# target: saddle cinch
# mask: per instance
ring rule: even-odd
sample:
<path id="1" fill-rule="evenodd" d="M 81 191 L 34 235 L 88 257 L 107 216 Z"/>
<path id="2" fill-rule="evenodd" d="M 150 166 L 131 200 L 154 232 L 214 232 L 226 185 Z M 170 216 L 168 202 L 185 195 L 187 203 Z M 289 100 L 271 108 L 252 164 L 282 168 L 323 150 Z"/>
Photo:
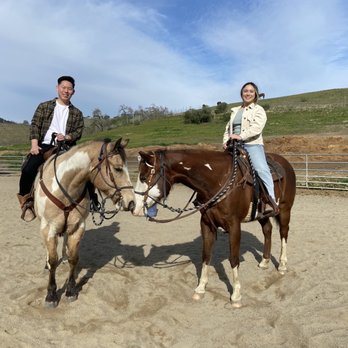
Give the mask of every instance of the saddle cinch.
<path id="1" fill-rule="evenodd" d="M 256 171 L 252 167 L 248 153 L 242 146 L 237 146 L 237 163 L 243 175 L 243 177 L 240 183 L 242 185 L 248 184 L 254 186 L 253 199 L 250 205 L 249 211 L 243 222 L 247 222 L 266 217 L 271 217 L 275 215 L 280 211 L 277 205 L 269 195 L 266 187 Z M 270 156 L 266 155 L 267 162 L 269 166 L 273 181 L 278 183 L 284 177 L 285 173 L 284 168 Z M 267 205 L 271 207 L 271 211 L 266 210 Z"/>

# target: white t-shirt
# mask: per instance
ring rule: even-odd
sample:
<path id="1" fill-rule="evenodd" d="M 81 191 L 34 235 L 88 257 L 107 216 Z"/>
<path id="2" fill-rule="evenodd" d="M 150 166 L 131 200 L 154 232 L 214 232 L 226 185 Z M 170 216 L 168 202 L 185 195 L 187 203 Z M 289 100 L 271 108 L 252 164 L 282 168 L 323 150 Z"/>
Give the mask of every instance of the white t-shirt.
<path id="1" fill-rule="evenodd" d="M 50 126 L 44 138 L 43 143 L 45 144 L 49 144 L 51 143 L 52 133 L 60 133 L 64 135 L 65 135 L 66 129 L 67 120 L 69 115 L 69 106 L 67 105 L 63 105 L 59 104 L 56 100 L 56 105 L 54 111 L 54 115 Z"/>

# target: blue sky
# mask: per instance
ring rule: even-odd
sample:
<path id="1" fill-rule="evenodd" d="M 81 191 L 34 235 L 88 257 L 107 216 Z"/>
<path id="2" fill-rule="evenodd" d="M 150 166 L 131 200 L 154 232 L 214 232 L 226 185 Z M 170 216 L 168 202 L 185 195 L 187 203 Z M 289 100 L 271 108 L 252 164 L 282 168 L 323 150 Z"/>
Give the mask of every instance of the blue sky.
<path id="1" fill-rule="evenodd" d="M 334 88 L 346 88 L 348 84 L 348 2 L 343 0 L 130 0 L 0 0 L 0 37 L 1 57 L 0 72 L 2 87 L 0 95 L 0 117 L 17 122 L 30 121 L 38 103 L 56 97 L 56 79 L 61 75 L 73 75 L 76 80 L 76 93 L 71 101 L 88 117 L 96 107 L 109 116 L 117 115 L 122 104 L 135 108 L 153 105 L 164 106 L 175 112 L 181 111 L 204 104 L 215 105 L 218 101 L 235 102 L 239 100 L 239 89 L 243 83 L 250 80 L 255 82 L 268 98 Z"/>

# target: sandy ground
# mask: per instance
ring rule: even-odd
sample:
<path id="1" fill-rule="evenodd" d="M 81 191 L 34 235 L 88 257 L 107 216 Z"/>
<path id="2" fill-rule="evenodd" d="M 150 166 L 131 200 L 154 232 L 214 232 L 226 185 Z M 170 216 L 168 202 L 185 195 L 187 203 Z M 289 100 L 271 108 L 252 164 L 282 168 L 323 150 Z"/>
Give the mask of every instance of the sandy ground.
<path id="1" fill-rule="evenodd" d="M 44 307 L 48 274 L 44 269 L 45 253 L 39 232 L 39 222 L 26 223 L 20 220 L 16 197 L 18 177 L 0 177 L 1 199 L 0 309 L 0 347 L 173 347 L 177 348 L 250 347 L 348 347 L 348 268 L 346 264 L 348 239 L 347 194 L 298 194 L 294 207 L 288 246 L 289 271 L 282 277 L 275 269 L 280 249 L 278 233 L 274 231 L 272 266 L 267 271 L 257 268 L 262 252 L 262 234 L 257 222 L 243 224 L 240 275 L 242 285 L 243 305 L 240 309 L 232 308 L 228 298 L 231 287 L 226 276 L 229 272 L 227 234 L 218 233 L 207 292 L 202 302 L 195 302 L 191 299 L 200 267 L 201 242 L 199 227 L 199 214 L 169 224 L 156 224 L 124 212 L 96 227 L 89 217 L 87 230 L 81 245 L 79 279 L 82 285 L 78 300 L 69 304 L 63 295 L 57 309 L 48 309 Z M 178 186 L 173 191 L 169 203 L 182 208 L 190 195 L 188 189 Z M 58 288 L 63 292 L 68 269 L 67 264 L 60 264 L 57 274 Z M 168 212 L 160 210 L 159 217 L 169 217 Z"/>

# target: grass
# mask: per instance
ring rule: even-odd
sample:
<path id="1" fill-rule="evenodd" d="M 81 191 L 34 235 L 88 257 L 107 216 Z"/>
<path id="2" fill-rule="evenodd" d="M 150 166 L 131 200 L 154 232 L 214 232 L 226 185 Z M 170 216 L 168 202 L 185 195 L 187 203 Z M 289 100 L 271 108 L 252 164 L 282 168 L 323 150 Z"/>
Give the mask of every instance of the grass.
<path id="1" fill-rule="evenodd" d="M 260 104 L 267 109 L 268 120 L 263 136 L 278 136 L 312 134 L 317 134 L 348 130 L 348 89 L 336 89 L 332 90 L 315 92 L 277 98 L 261 100 Z M 208 144 L 220 144 L 227 120 L 216 116 L 212 122 L 203 124 L 185 124 L 182 115 L 176 115 L 145 121 L 138 125 L 132 124 L 115 128 L 102 132 L 84 136 L 81 141 L 107 138 L 116 139 L 120 137 L 131 139 L 128 148 L 136 148 L 148 146 L 161 146 L 177 144 L 186 144 L 191 145 L 203 143 Z M 28 149 L 28 126 L 12 124 L 0 124 L 0 151 L 24 154 Z M 216 107 L 211 107 L 212 112 Z M 229 104 L 229 107 L 236 104 Z"/>

